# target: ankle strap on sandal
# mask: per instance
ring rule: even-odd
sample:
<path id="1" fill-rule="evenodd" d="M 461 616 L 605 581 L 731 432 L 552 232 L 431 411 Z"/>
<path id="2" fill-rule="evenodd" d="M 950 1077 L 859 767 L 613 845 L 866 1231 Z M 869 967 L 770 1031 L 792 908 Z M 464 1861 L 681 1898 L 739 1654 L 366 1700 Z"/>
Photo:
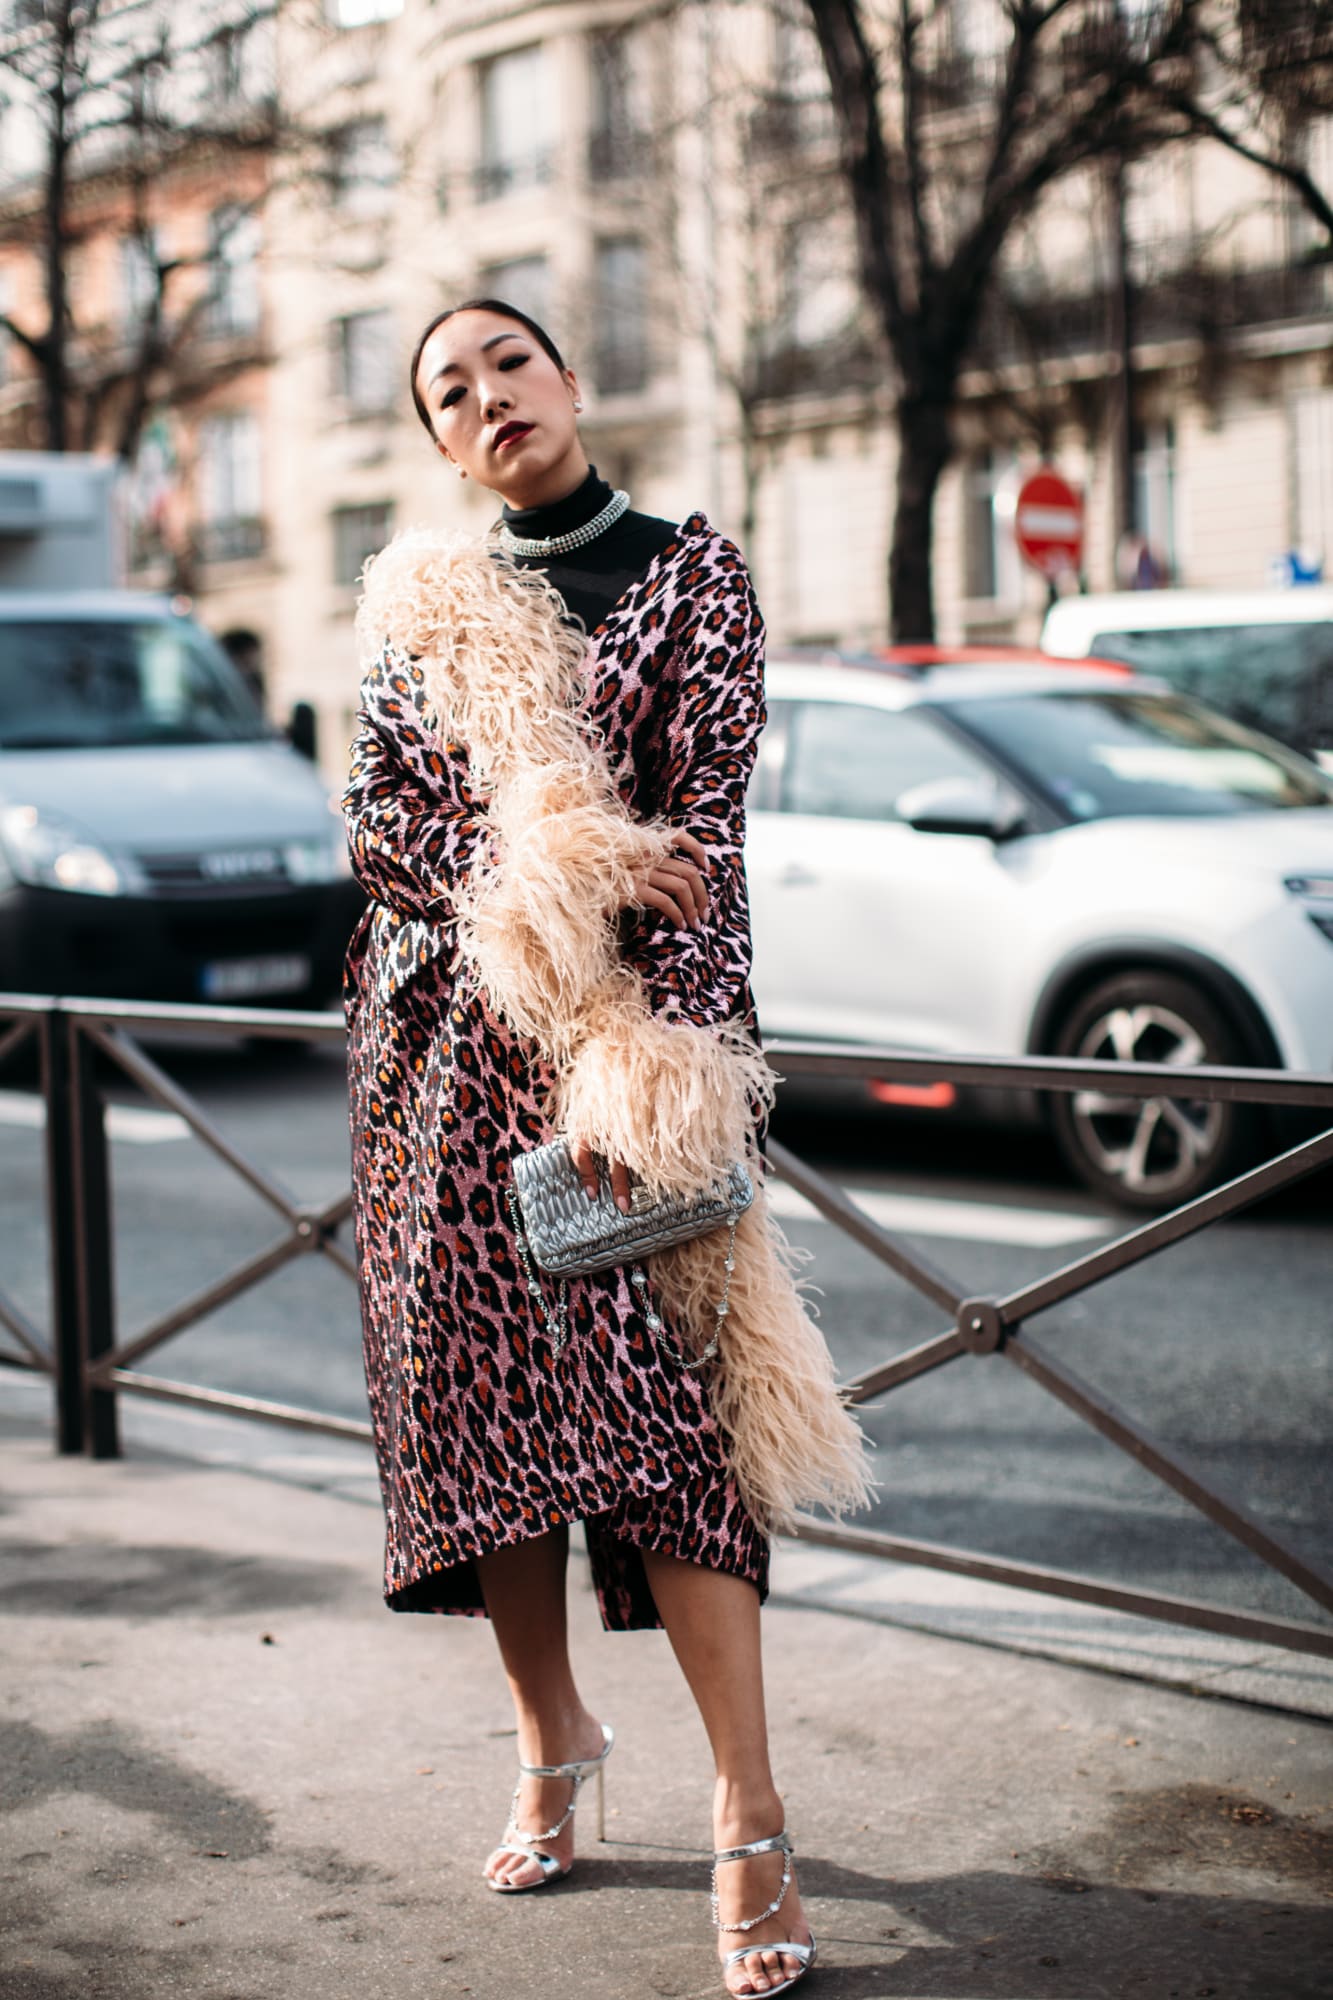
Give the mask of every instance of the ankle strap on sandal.
<path id="1" fill-rule="evenodd" d="M 747 1858 L 767 1852 L 780 1850 L 790 1856 L 794 1850 L 789 1836 L 785 1828 L 780 1833 L 745 1845 L 722 1851 L 715 1851 L 713 1857 L 715 1864 Z"/>

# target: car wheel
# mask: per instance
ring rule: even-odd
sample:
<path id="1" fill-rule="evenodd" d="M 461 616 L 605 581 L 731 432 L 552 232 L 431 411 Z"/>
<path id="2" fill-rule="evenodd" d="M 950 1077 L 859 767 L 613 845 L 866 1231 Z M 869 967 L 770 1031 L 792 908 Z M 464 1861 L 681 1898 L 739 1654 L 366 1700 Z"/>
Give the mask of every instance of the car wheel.
<path id="1" fill-rule="evenodd" d="M 1256 1107 L 1183 1098 L 1128 1099 L 1105 1091 L 1088 1090 L 1054 1096 L 1051 1119 L 1061 1151 L 1075 1174 L 1096 1191 L 1134 1209 L 1161 1210 L 1186 1202 L 1235 1172 L 1256 1142 L 1260 1119 Z M 1146 969 L 1123 973 L 1098 984 L 1082 996 L 1060 1023 L 1052 1052 L 1074 1058 L 1179 1064 L 1243 1064 L 1252 1058 L 1232 1023 L 1206 993 L 1187 980 Z"/>

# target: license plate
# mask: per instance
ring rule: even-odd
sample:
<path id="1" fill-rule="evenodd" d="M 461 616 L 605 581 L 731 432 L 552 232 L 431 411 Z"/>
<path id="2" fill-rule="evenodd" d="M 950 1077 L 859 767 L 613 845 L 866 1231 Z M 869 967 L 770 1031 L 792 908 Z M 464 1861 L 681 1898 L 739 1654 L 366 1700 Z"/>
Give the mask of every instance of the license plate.
<path id="1" fill-rule="evenodd" d="M 210 1000 L 231 1000 L 267 994 L 285 993 L 300 990 L 310 983 L 311 967 L 309 959 L 303 955 L 286 954 L 228 960 L 212 963 L 203 968 L 200 982 L 203 998 Z"/>

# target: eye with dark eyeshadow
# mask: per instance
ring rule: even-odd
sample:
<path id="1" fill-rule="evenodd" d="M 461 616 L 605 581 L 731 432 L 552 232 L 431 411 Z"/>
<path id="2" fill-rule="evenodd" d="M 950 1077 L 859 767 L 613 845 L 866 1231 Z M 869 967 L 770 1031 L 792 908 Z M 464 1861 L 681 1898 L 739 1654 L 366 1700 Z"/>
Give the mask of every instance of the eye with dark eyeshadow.
<path id="1" fill-rule="evenodd" d="M 519 353 L 503 358 L 499 364 L 502 371 L 512 370 L 523 365 L 529 357 L 526 353 Z"/>
<path id="2" fill-rule="evenodd" d="M 461 385 L 455 385 L 441 398 L 439 406 L 441 410 L 448 408 L 461 399 L 464 392 Z"/>

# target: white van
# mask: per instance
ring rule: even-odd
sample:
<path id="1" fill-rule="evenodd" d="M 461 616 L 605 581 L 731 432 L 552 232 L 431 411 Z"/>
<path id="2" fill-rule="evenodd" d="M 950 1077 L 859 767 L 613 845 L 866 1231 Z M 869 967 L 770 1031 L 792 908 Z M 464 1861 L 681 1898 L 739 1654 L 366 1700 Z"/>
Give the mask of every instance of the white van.
<path id="1" fill-rule="evenodd" d="M 1159 678 L 1333 768 L 1333 587 L 1308 587 L 1239 593 L 1183 589 L 1072 596 L 1058 600 L 1047 613 L 1041 640 L 1044 651 L 1065 658 L 1099 657 L 1124 662 Z"/>

